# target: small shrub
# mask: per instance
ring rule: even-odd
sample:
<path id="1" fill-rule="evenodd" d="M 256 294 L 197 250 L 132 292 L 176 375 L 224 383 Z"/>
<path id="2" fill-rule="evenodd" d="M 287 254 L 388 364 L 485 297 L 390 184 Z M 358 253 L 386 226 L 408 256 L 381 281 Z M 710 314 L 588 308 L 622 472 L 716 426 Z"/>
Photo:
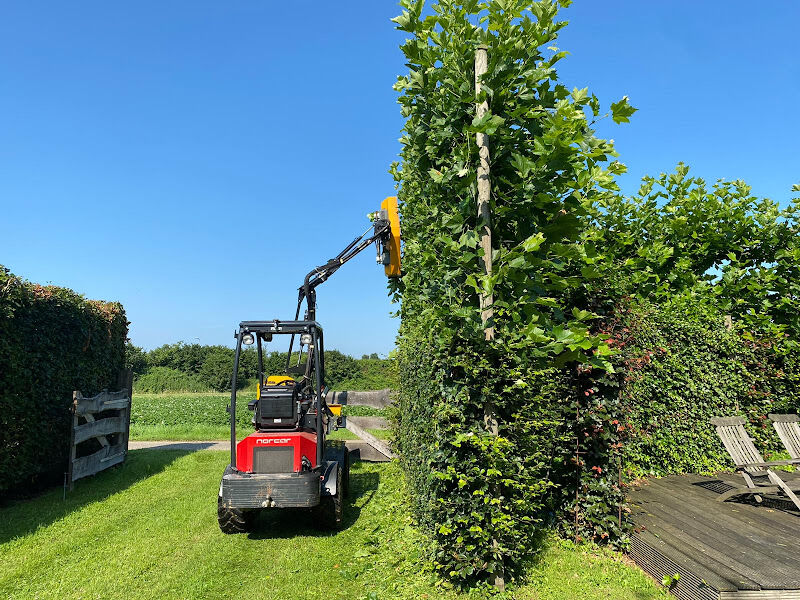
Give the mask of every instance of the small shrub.
<path id="1" fill-rule="evenodd" d="M 195 392 L 207 389 L 206 385 L 198 376 L 185 373 L 178 370 L 166 367 L 152 367 L 134 382 L 134 392 L 153 393 L 157 393 L 187 391 Z"/>

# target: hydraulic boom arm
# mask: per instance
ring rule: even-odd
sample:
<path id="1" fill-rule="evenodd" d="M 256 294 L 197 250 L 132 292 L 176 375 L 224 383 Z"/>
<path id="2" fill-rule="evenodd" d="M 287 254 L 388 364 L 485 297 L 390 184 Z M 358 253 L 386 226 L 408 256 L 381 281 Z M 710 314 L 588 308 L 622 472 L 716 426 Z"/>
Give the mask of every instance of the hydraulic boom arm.
<path id="1" fill-rule="evenodd" d="M 400 232 L 396 197 L 390 197 L 383 201 L 380 212 L 374 213 L 373 225 L 346 246 L 339 254 L 322 265 L 315 268 L 305 276 L 303 284 L 299 290 L 295 321 L 299 318 L 303 300 L 307 305 L 304 319 L 308 321 L 316 321 L 316 287 L 323 283 L 343 265 L 374 243 L 376 247 L 376 261 L 384 266 L 388 276 L 395 277 L 400 275 Z M 291 355 L 294 339 L 292 335 L 287 361 Z"/>

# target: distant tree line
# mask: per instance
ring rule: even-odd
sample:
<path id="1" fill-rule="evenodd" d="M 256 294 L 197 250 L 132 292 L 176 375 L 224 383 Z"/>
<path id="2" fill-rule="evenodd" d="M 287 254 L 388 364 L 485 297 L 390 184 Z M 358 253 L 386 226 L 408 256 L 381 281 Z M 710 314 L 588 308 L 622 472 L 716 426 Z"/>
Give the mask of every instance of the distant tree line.
<path id="1" fill-rule="evenodd" d="M 138 392 L 155 393 L 174 391 L 225 391 L 230 390 L 234 353 L 234 349 L 220 345 L 187 344 L 183 342 L 169 344 L 147 351 L 128 342 L 126 346 L 126 363 L 134 372 L 135 388 Z M 365 390 L 394 387 L 393 359 L 380 359 L 377 353 L 364 354 L 360 360 L 336 350 L 325 350 L 326 384 L 333 389 Z M 242 351 L 237 379 L 241 387 L 254 383 L 258 376 L 258 362 L 256 349 L 248 348 Z M 276 351 L 264 354 L 265 375 L 285 373 L 286 353 Z"/>

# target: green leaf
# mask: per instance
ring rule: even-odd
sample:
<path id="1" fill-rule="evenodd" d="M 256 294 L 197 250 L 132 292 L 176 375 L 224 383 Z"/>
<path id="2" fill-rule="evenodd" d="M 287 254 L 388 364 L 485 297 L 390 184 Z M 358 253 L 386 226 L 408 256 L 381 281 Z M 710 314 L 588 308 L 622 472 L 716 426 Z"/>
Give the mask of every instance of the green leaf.
<path id="1" fill-rule="evenodd" d="M 615 123 L 628 123 L 630 115 L 631 116 L 638 110 L 629 104 L 628 100 L 628 96 L 624 96 L 620 101 L 611 104 L 612 116 Z"/>
<path id="2" fill-rule="evenodd" d="M 523 250 L 526 252 L 533 252 L 537 251 L 545 240 L 545 235 L 541 232 L 533 234 L 526 238 L 521 245 Z"/>
<path id="3" fill-rule="evenodd" d="M 578 89 L 577 87 L 573 89 L 571 94 L 573 99 L 577 104 L 587 99 L 588 95 L 588 88 Z"/>
<path id="4" fill-rule="evenodd" d="M 594 314 L 588 311 L 578 309 L 575 306 L 572 310 L 573 315 L 577 320 L 582 321 L 591 318 L 595 316 Z"/>
<path id="5" fill-rule="evenodd" d="M 481 117 L 474 117 L 470 130 L 474 132 L 486 133 L 488 135 L 493 135 L 499 127 L 505 122 L 503 118 L 499 116 L 490 114 L 492 113 L 488 111 Z"/>
<path id="6" fill-rule="evenodd" d="M 581 268 L 581 272 L 582 276 L 586 279 L 594 279 L 602 277 L 602 273 L 594 266 L 587 265 Z"/>

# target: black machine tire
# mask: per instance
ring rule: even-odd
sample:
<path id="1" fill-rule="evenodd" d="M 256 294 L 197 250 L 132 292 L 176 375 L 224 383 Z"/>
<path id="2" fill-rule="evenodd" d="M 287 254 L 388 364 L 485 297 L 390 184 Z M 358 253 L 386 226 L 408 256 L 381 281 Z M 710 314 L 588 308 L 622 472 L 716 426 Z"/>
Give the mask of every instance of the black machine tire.
<path id="1" fill-rule="evenodd" d="M 256 510 L 247 510 L 225 507 L 222 502 L 222 498 L 218 498 L 218 523 L 221 531 L 225 534 L 234 534 L 247 533 L 251 531 L 256 515 Z"/>
<path id="2" fill-rule="evenodd" d="M 327 530 L 334 530 L 339 528 L 342 522 L 343 510 L 342 494 L 343 468 L 337 468 L 337 493 L 332 496 L 321 496 L 319 505 L 314 509 L 315 515 L 315 520 L 319 528 Z"/>

